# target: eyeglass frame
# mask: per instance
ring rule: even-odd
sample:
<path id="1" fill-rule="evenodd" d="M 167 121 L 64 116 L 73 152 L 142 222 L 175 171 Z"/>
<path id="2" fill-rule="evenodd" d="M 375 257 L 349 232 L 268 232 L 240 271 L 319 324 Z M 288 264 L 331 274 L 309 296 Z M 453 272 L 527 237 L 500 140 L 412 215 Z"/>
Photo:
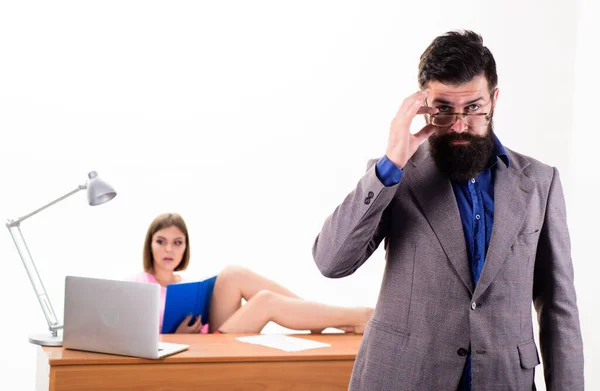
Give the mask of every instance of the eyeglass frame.
<path id="1" fill-rule="evenodd" d="M 480 127 L 489 125 L 490 122 L 493 117 L 493 113 L 494 109 L 493 105 L 494 99 L 492 94 L 490 98 L 492 105 L 491 111 L 488 113 L 454 113 L 456 112 L 448 113 L 442 113 L 428 114 L 429 118 L 428 123 L 433 126 L 440 128 L 449 128 L 455 125 L 458 120 L 460 116 L 464 123 L 464 118 L 468 116 L 485 116 L 486 120 L 486 123 L 482 125 L 467 125 L 465 122 L 465 125 L 473 127 Z M 433 125 L 431 118 L 439 115 L 443 115 L 447 116 L 451 115 L 454 116 L 454 120 L 451 124 L 447 125 Z M 433 106 L 428 106 L 427 99 L 425 97 L 425 103 L 426 107 L 431 107 Z"/>

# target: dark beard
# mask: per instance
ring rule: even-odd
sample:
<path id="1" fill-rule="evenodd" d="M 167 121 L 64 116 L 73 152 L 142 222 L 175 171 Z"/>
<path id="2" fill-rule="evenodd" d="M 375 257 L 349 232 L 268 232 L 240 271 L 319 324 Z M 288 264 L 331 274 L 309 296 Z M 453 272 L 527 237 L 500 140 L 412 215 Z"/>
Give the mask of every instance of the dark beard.
<path id="1" fill-rule="evenodd" d="M 438 169 L 452 180 L 459 181 L 465 181 L 476 177 L 480 171 L 484 170 L 489 165 L 494 149 L 494 139 L 493 124 L 490 122 L 487 133 L 483 136 L 478 136 L 466 133 L 460 133 L 450 132 L 439 136 L 435 134 L 431 135 L 429 139 L 429 150 Z M 459 140 L 470 141 L 465 145 L 451 145 L 450 142 Z"/>

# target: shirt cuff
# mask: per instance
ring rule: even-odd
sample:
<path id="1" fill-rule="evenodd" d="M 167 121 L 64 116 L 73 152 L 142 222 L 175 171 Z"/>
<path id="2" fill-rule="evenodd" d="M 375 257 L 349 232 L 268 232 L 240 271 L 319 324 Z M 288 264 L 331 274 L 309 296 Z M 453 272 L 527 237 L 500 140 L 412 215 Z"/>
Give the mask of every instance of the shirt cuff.
<path id="1" fill-rule="evenodd" d="M 403 174 L 403 170 L 399 168 L 384 155 L 376 164 L 376 174 L 380 181 L 387 187 L 395 185 L 399 183 Z"/>

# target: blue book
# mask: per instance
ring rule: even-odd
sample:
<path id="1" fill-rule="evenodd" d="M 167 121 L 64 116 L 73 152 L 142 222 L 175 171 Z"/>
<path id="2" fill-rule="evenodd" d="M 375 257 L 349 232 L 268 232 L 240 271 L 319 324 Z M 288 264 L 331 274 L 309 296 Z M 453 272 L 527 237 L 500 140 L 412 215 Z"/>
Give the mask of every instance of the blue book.
<path id="1" fill-rule="evenodd" d="M 193 314 L 192 324 L 197 316 L 201 315 L 201 320 L 203 325 L 209 322 L 209 307 L 215 283 L 217 277 L 215 276 L 202 281 L 171 284 L 167 286 L 165 308 L 161 333 L 166 334 L 174 333 L 178 327 L 188 315 Z"/>

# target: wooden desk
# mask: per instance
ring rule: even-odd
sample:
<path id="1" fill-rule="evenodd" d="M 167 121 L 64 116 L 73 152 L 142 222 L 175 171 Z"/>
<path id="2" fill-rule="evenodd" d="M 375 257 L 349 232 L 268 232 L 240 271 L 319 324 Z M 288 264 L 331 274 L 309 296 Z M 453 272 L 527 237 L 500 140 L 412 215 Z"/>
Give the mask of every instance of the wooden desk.
<path id="1" fill-rule="evenodd" d="M 353 365 L 361 341 L 362 335 L 331 334 L 315 335 L 293 335 L 331 344 L 330 348 L 321 348 L 292 353 L 262 346 L 245 343 L 235 340 L 238 335 L 211 335 L 161 335 L 161 341 L 190 344 L 189 350 L 158 360 L 152 360 L 71 350 L 60 347 L 38 347 L 37 389 L 55 391 L 75 390 L 79 391 L 98 390 L 163 390 L 252 391 L 347 390 Z"/>

